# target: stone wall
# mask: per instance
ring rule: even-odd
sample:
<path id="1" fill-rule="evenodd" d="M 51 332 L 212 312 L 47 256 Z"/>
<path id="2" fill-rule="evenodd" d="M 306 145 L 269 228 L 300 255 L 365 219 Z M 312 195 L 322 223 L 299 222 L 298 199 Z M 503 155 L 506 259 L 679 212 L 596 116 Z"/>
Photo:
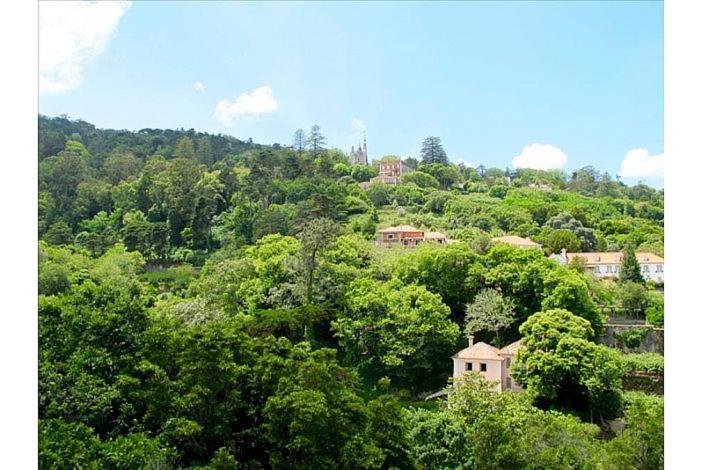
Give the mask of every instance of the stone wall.
<path id="1" fill-rule="evenodd" d="M 610 347 L 618 348 L 626 353 L 635 352 L 635 353 L 652 352 L 660 354 L 664 354 L 664 329 L 640 323 L 618 323 L 614 324 L 610 323 L 605 325 L 605 330 L 603 336 L 598 339 L 598 341 Z M 649 329 L 648 333 L 642 339 L 638 347 L 632 347 L 625 344 L 623 339 L 634 330 L 640 330 L 642 329 Z"/>

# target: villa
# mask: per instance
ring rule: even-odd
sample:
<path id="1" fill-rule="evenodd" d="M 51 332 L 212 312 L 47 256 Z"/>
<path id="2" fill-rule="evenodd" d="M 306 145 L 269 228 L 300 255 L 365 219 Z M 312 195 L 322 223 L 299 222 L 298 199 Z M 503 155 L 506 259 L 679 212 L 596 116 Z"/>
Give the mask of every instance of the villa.
<path id="1" fill-rule="evenodd" d="M 392 159 L 390 160 L 381 161 L 379 171 L 379 175 L 369 180 L 368 184 L 376 182 L 383 184 L 397 185 L 400 184 L 402 175 L 415 171 L 410 167 L 399 159 Z"/>
<path id="2" fill-rule="evenodd" d="M 561 253 L 551 255 L 550 258 L 555 260 L 563 265 L 570 264 L 576 259 L 580 259 L 584 264 L 586 269 L 598 278 L 618 278 L 621 268 L 621 263 L 623 256 L 623 252 L 586 252 L 568 253 L 564 248 Z M 661 257 L 652 253 L 644 252 L 640 252 L 635 254 L 643 276 L 647 281 L 664 282 L 664 259 Z"/>
<path id="3" fill-rule="evenodd" d="M 424 231 L 408 225 L 401 225 L 394 227 L 389 227 L 380 231 L 378 239 L 376 243 L 377 246 L 388 247 L 398 246 L 407 247 L 417 247 L 421 242 L 430 241 L 440 244 L 448 244 L 449 240 L 444 233 L 438 232 Z"/>
<path id="4" fill-rule="evenodd" d="M 468 347 L 460 351 L 452 357 L 453 361 L 453 377 L 460 380 L 466 372 L 473 371 L 479 372 L 487 381 L 496 382 L 492 390 L 496 392 L 513 391 L 517 392 L 524 390 L 511 378 L 511 369 L 515 355 L 521 344 L 517 341 L 500 349 L 483 342 L 474 343 L 474 336 L 468 336 Z"/>

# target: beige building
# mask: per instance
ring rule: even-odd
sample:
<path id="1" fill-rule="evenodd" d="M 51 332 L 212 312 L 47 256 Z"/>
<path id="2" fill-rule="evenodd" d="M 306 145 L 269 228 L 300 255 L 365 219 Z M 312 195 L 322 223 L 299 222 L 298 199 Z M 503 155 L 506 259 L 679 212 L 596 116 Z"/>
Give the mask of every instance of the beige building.
<path id="1" fill-rule="evenodd" d="M 445 234 L 437 232 L 424 231 L 408 225 L 401 225 L 394 227 L 389 227 L 379 231 L 379 235 L 376 246 L 389 247 L 399 246 L 406 247 L 415 247 L 421 243 L 427 241 L 431 241 L 440 244 L 447 244 L 449 241 Z"/>
<path id="2" fill-rule="evenodd" d="M 466 372 L 474 371 L 480 373 L 488 382 L 496 382 L 492 390 L 496 392 L 511 391 L 522 391 L 523 389 L 512 380 L 511 371 L 515 355 L 521 345 L 519 341 L 513 343 L 500 349 L 483 342 L 473 343 L 473 336 L 468 336 L 469 346 L 452 357 L 453 361 L 453 377 L 460 380 Z"/>
<path id="3" fill-rule="evenodd" d="M 517 236 L 509 235 L 507 236 L 497 237 L 492 239 L 493 242 L 506 243 L 523 249 L 534 248 L 541 249 L 542 245 L 532 241 L 530 238 L 524 238 Z"/>
<path id="4" fill-rule="evenodd" d="M 576 259 L 580 259 L 584 264 L 586 269 L 598 278 L 617 278 L 621 270 L 621 264 L 623 257 L 623 252 L 578 252 L 568 253 L 564 248 L 561 253 L 552 255 L 549 257 L 564 265 L 572 263 Z M 664 282 L 664 259 L 661 257 L 652 253 L 644 252 L 640 252 L 635 254 L 638 262 L 644 279 L 657 282 Z"/>

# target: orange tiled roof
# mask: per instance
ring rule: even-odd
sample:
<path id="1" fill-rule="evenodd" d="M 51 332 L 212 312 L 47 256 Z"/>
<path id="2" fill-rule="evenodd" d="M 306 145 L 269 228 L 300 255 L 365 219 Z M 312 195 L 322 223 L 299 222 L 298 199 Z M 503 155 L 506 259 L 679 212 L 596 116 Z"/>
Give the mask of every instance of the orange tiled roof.
<path id="1" fill-rule="evenodd" d="M 483 342 L 478 342 L 469 347 L 462 350 L 452 357 L 454 358 L 467 359 L 483 359 L 502 360 L 503 358 L 498 354 L 499 350 L 493 346 Z"/>
<path id="2" fill-rule="evenodd" d="M 493 242 L 500 242 L 514 245 L 525 246 L 541 247 L 541 245 L 532 241 L 528 238 L 524 238 L 517 236 L 509 235 L 507 236 L 497 237 L 492 239 Z"/>
<path id="3" fill-rule="evenodd" d="M 520 340 L 517 341 L 512 343 L 504 347 L 497 352 L 502 355 L 514 355 L 521 346 L 521 344 Z"/>
<path id="4" fill-rule="evenodd" d="M 423 231 L 411 226 L 407 225 L 398 225 L 400 226 L 393 227 L 389 227 L 380 231 L 381 233 L 398 232 L 423 232 Z"/>
<path id="5" fill-rule="evenodd" d="M 581 258 L 586 265 L 611 264 L 620 264 L 622 260 L 623 254 L 622 252 L 580 252 L 578 253 L 566 253 L 567 255 L 568 262 L 570 262 L 576 258 Z M 636 253 L 637 262 L 642 263 L 663 263 L 664 259 L 661 257 L 652 253 L 644 252 Z"/>
<path id="6" fill-rule="evenodd" d="M 441 232 L 425 232 L 423 237 L 430 239 L 443 239 L 447 238 L 445 234 Z"/>

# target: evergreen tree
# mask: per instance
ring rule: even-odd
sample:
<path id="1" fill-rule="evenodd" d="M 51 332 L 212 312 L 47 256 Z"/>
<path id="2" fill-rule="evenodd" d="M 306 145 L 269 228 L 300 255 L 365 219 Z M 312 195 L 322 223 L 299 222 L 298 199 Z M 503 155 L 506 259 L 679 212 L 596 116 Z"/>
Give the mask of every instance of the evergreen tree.
<path id="1" fill-rule="evenodd" d="M 315 158 L 325 151 L 326 138 L 321 134 L 321 128 L 317 125 L 313 125 L 310 130 L 310 135 L 307 141 L 309 147 L 313 157 Z"/>
<path id="2" fill-rule="evenodd" d="M 307 149 L 307 142 L 305 134 L 303 129 L 297 129 L 294 134 L 293 141 L 293 147 L 299 157 L 301 157 L 303 152 Z"/>
<path id="3" fill-rule="evenodd" d="M 211 141 L 209 137 L 203 137 L 198 140 L 197 145 L 197 154 L 198 160 L 202 163 L 207 165 L 211 165 L 215 162 L 213 150 Z"/>
<path id="4" fill-rule="evenodd" d="M 624 249 L 620 275 L 619 280 L 620 283 L 624 283 L 628 281 L 645 284 L 645 280 L 641 272 L 640 266 L 636 258 L 634 249 L 632 245 L 626 245 L 628 246 Z"/>
<path id="5" fill-rule="evenodd" d="M 430 136 L 423 141 L 420 153 L 423 163 L 429 164 L 432 163 L 448 164 L 448 159 L 446 153 L 441 144 L 439 137 Z"/>
<path id="6" fill-rule="evenodd" d="M 173 153 L 174 158 L 180 158 L 193 159 L 195 156 L 193 141 L 189 137 L 185 136 L 178 141 Z"/>

